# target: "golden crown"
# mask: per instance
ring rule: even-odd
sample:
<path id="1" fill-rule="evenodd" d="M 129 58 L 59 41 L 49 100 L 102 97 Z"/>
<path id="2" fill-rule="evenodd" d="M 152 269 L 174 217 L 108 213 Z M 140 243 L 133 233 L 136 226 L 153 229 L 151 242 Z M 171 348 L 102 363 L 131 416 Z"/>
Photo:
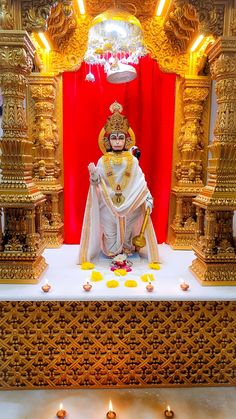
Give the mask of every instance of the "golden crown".
<path id="1" fill-rule="evenodd" d="M 135 137 L 134 133 L 132 129 L 129 125 L 128 119 L 120 113 L 123 111 L 123 106 L 116 101 L 109 108 L 112 114 L 112 115 L 108 117 L 103 129 L 101 129 L 98 140 L 99 146 L 102 152 L 105 153 L 111 149 L 109 138 L 109 134 L 115 131 L 121 131 L 127 134 L 125 146 L 127 150 L 131 147 L 135 145 Z"/>
<path id="2" fill-rule="evenodd" d="M 121 131 L 127 133 L 129 129 L 129 123 L 127 118 L 123 115 L 121 115 L 123 108 L 116 100 L 109 108 L 112 114 L 112 115 L 108 117 L 104 127 L 106 133 L 110 134 L 112 132 L 117 131 Z"/>

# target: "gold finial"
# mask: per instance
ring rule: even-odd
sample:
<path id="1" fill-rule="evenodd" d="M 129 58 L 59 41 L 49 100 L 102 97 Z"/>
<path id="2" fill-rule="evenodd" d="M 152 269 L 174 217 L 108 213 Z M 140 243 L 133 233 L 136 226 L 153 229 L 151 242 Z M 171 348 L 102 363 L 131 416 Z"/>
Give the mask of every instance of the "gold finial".
<path id="1" fill-rule="evenodd" d="M 111 113 L 117 112 L 121 113 L 123 110 L 123 108 L 121 104 L 120 104 L 116 101 L 114 102 L 110 105 L 109 109 Z"/>

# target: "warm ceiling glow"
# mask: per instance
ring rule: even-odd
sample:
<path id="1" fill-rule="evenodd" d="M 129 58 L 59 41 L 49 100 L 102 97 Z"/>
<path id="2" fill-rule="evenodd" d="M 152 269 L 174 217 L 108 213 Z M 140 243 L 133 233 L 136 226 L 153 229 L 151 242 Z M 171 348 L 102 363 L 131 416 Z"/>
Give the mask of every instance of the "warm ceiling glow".
<path id="1" fill-rule="evenodd" d="M 158 6 L 156 14 L 157 16 L 161 16 L 166 0 L 160 0 Z"/>
<path id="2" fill-rule="evenodd" d="M 80 14 L 84 15 L 82 14 L 85 14 L 85 9 L 83 0 L 77 0 L 80 13 Z"/>
<path id="3" fill-rule="evenodd" d="M 194 52 L 199 45 L 202 41 L 204 37 L 205 36 L 201 34 L 201 36 L 200 34 L 194 42 L 190 50 L 192 52 Z"/>
<path id="4" fill-rule="evenodd" d="M 44 34 L 44 33 L 39 32 L 38 34 L 40 38 L 43 43 L 44 47 L 49 51 L 51 50 L 51 48 L 45 35 Z"/>

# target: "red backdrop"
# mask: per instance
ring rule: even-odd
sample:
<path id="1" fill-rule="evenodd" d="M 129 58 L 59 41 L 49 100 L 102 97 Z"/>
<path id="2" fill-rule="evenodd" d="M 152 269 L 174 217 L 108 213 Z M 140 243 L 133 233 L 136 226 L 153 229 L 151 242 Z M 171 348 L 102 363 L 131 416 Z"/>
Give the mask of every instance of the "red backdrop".
<path id="1" fill-rule="evenodd" d="M 89 184 L 87 167 L 90 162 L 96 163 L 101 154 L 97 141 L 99 133 L 110 113 L 109 106 L 116 100 L 123 105 L 123 113 L 128 117 L 130 124 L 136 135 L 136 144 L 141 150 L 140 166 L 144 172 L 150 190 L 154 198 L 154 207 L 152 218 L 159 243 L 165 241 L 167 233 L 169 200 L 171 181 L 175 83 L 175 74 L 162 74 L 157 63 L 149 56 L 144 56 L 136 67 L 138 76 L 133 82 L 116 85 L 108 83 L 102 68 L 93 66 L 92 70 L 96 79 L 95 83 L 85 81 L 85 76 L 88 71 L 88 66 L 84 63 L 77 72 L 67 72 L 63 74 L 63 127 L 64 139 L 63 143 L 64 161 L 64 209 L 65 243 L 79 243 L 86 199 Z"/>

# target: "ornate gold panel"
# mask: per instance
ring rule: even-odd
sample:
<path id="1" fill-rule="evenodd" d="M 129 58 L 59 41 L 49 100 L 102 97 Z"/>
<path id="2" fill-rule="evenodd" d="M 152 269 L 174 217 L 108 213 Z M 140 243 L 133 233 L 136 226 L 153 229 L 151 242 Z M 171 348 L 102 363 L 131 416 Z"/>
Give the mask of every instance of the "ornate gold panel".
<path id="1" fill-rule="evenodd" d="M 126 0 L 118 0 L 115 4 L 121 8 L 123 8 L 128 11 L 132 14 L 136 15 L 138 18 L 143 17 L 149 17 L 154 15 L 156 10 L 157 2 L 156 0 L 144 0 L 146 1 L 138 0 L 132 0 L 130 3 Z M 85 0 L 85 5 L 86 13 L 92 16 L 95 16 L 103 12 L 110 7 L 114 7 L 114 1 L 110 0 Z"/>
<path id="2" fill-rule="evenodd" d="M 50 16 L 48 17 L 47 24 L 47 32 L 53 45 L 56 50 L 63 49 L 64 45 L 67 45 L 70 39 L 74 32 L 77 25 L 76 18 L 75 14 L 72 7 L 68 16 L 64 11 L 62 3 L 58 3 L 53 7 L 51 9 Z"/>
<path id="3" fill-rule="evenodd" d="M 193 202 L 198 207 L 197 234 L 194 249 L 198 258 L 192 263 L 191 270 L 203 285 L 236 285 L 236 244 L 233 237 L 233 212 L 236 208 L 236 143 L 235 139 L 236 127 L 236 92 L 235 88 L 236 68 L 236 37 L 225 38 L 221 37 L 208 51 L 212 77 L 216 79 L 217 113 L 214 131 L 214 138 L 212 143 L 209 147 L 211 155 L 209 160 L 207 184 Z"/>
<path id="4" fill-rule="evenodd" d="M 196 209 L 192 202 L 193 198 L 200 192 L 204 184 L 206 170 L 205 169 L 207 157 L 208 132 L 209 118 L 209 100 L 210 80 L 208 77 L 186 76 L 182 81 L 182 83 L 178 81 L 178 96 L 176 106 L 177 110 L 175 118 L 175 136 L 178 140 L 175 145 L 174 154 L 172 183 L 169 240 L 170 245 L 175 249 L 191 249 L 195 238 L 196 220 Z"/>
<path id="5" fill-rule="evenodd" d="M 55 301 L 39 302 L 0 302 L 0 334 L 1 338 L 0 353 L 1 362 L 0 385 L 2 389 L 68 388 L 103 387 L 172 386 L 200 385 L 213 386 L 236 385 L 235 370 L 235 358 L 236 302 L 223 301 L 189 302 L 116 301 L 62 302 Z"/>

